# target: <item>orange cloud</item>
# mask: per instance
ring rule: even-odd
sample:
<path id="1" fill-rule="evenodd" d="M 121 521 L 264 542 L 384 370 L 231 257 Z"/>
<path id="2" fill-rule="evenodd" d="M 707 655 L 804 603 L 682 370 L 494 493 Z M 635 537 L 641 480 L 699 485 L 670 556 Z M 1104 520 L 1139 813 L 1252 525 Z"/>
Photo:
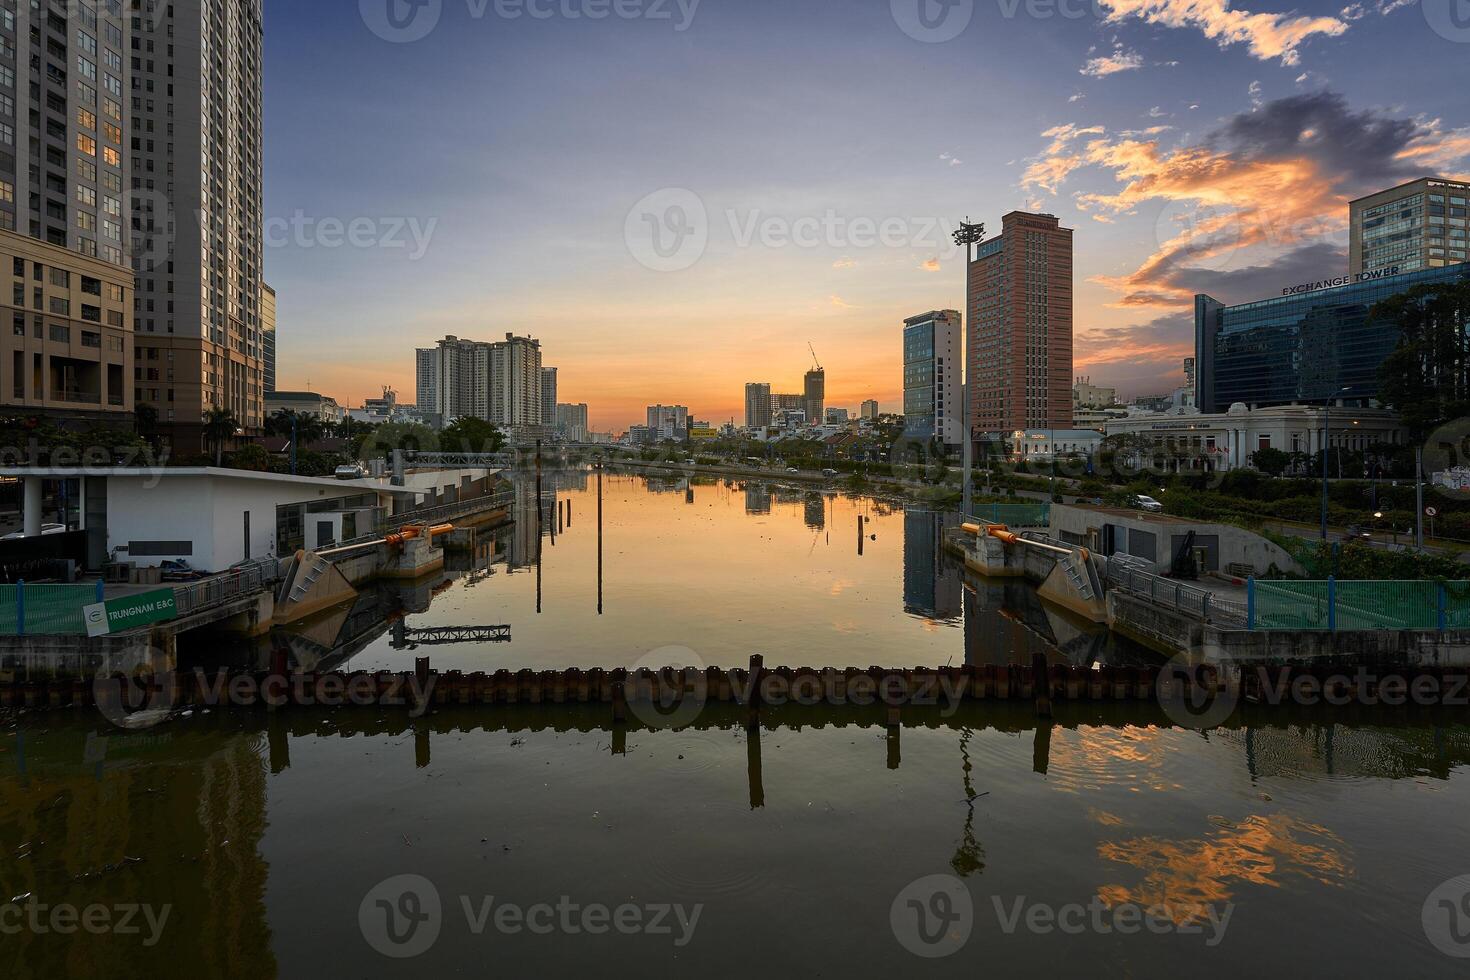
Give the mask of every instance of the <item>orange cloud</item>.
<path id="1" fill-rule="evenodd" d="M 1116 22 L 1132 18 L 1173 28 L 1195 28 L 1224 48 L 1237 43 L 1246 44 L 1251 55 L 1261 60 L 1279 59 L 1283 65 L 1295 65 L 1300 61 L 1298 46 L 1313 36 L 1339 36 L 1348 30 L 1348 23 L 1336 17 L 1324 16 L 1311 17 L 1288 14 L 1258 13 L 1232 9 L 1229 0 L 1100 0 L 1102 7 L 1109 11 L 1107 20 Z"/>

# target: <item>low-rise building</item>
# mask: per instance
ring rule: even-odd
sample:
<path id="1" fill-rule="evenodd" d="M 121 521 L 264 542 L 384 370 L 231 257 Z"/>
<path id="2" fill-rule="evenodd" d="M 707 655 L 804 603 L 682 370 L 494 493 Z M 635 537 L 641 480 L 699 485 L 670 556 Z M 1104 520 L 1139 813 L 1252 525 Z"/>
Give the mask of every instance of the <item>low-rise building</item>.
<path id="1" fill-rule="evenodd" d="M 1251 466 L 1251 457 L 1259 450 L 1270 449 L 1309 458 L 1322 451 L 1325 411 L 1323 407 L 1296 405 L 1251 409 L 1239 403 L 1223 413 L 1173 412 L 1165 414 L 1137 414 L 1105 423 L 1106 436 L 1137 436 L 1156 452 L 1163 452 L 1179 461 L 1178 468 L 1222 471 Z M 1408 434 L 1394 413 L 1382 409 L 1340 407 L 1331 411 L 1330 445 L 1336 450 L 1361 453 L 1378 445 L 1393 446 L 1405 444 Z"/>
<path id="2" fill-rule="evenodd" d="M 347 414 L 334 398 L 313 392 L 301 391 L 275 391 L 266 393 L 265 397 L 267 417 L 289 411 L 301 415 L 313 415 L 330 424 L 336 424 L 343 420 Z"/>
<path id="3" fill-rule="evenodd" d="M 1103 434 L 1095 429 L 1047 429 L 1019 430 L 1010 434 L 1008 441 L 1010 457 L 1014 460 L 1045 459 L 1091 455 L 1098 449 L 1103 439 Z"/>

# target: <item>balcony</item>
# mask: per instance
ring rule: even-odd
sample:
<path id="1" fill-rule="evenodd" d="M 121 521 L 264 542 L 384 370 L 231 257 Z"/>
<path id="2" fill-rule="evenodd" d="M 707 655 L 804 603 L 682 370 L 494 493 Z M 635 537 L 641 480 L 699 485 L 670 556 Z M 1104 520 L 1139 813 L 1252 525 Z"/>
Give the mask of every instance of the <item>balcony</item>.
<path id="1" fill-rule="evenodd" d="M 53 389 L 51 393 L 53 400 L 70 403 L 93 405 L 101 405 L 101 392 L 89 392 L 76 389 Z"/>

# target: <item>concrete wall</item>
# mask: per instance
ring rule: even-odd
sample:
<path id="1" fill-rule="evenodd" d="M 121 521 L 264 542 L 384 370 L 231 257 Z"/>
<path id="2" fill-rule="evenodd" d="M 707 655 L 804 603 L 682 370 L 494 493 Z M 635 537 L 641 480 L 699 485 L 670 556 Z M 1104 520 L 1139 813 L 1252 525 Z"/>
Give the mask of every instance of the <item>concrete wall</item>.
<path id="1" fill-rule="evenodd" d="M 1263 573 L 1273 564 L 1283 571 L 1305 575 L 1305 570 L 1284 550 L 1260 535 L 1233 525 L 1187 521 L 1171 518 L 1151 518 L 1142 512 L 1135 514 L 1054 504 L 1051 509 L 1051 536 L 1065 540 L 1080 539 L 1085 546 L 1094 547 L 1102 554 L 1104 526 L 1109 524 L 1121 529 L 1117 534 L 1117 551 L 1124 552 L 1122 533 L 1132 534 L 1134 530 L 1154 536 L 1156 547 L 1152 561 L 1155 572 L 1162 573 L 1169 570 L 1176 549 L 1191 529 L 1201 538 L 1214 540 L 1196 542 L 1201 546 L 1211 544 L 1209 559 L 1213 566 L 1206 569 L 1223 571 L 1232 563 L 1252 566 L 1257 574 Z"/>

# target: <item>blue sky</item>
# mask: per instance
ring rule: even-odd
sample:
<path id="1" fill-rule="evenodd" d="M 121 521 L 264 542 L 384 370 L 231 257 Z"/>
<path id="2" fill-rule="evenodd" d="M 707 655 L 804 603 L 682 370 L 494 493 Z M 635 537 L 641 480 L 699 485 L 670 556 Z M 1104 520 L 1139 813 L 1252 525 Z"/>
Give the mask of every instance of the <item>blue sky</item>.
<path id="1" fill-rule="evenodd" d="M 394 0 L 400 33 L 387 20 L 390 0 L 266 1 L 266 274 L 279 293 L 281 386 L 311 386 L 355 405 L 386 383 L 412 397 L 413 350 L 449 333 L 481 339 L 532 333 L 561 373 L 561 400 L 589 402 L 594 428 L 622 431 L 652 402 L 681 403 L 714 422 L 741 415 L 745 380 L 797 391 L 813 341 L 828 373 L 829 403 L 852 407 L 868 396 L 897 409 L 900 394 L 899 329 L 905 315 L 963 305 L 963 271 L 946 231 L 965 214 L 992 225 L 1013 208 L 1050 210 L 1077 232 L 1077 371 L 1135 394 L 1168 389 L 1189 349 L 1188 294 L 1204 290 L 1230 302 L 1266 296 L 1282 283 L 1341 272 L 1348 199 L 1429 172 L 1464 175 L 1470 154 L 1470 106 L 1464 96 L 1470 52 L 1470 13 L 1441 0 L 1399 6 L 1100 0 L 1097 5 L 999 0 L 703 0 L 526 0 Z M 651 251 L 646 213 L 682 247 L 674 255 Z"/>

